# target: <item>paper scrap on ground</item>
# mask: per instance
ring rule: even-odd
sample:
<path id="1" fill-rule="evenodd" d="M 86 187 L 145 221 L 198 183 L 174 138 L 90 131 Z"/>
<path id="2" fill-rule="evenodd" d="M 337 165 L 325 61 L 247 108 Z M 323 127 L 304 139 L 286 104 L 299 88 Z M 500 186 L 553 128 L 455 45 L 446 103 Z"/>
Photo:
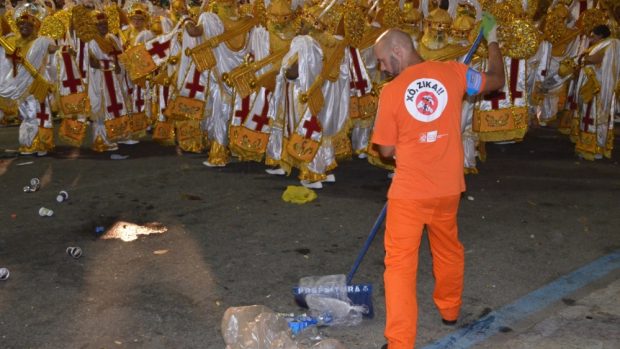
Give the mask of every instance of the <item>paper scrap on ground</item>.
<path id="1" fill-rule="evenodd" d="M 111 154 L 110 158 L 113 160 L 123 160 L 129 158 L 129 156 L 128 155 L 112 154 Z"/>
<path id="2" fill-rule="evenodd" d="M 317 198 L 317 194 L 312 190 L 308 188 L 301 186 L 287 186 L 287 188 L 282 195 L 282 198 L 284 201 L 298 204 L 304 204 L 312 201 Z"/>

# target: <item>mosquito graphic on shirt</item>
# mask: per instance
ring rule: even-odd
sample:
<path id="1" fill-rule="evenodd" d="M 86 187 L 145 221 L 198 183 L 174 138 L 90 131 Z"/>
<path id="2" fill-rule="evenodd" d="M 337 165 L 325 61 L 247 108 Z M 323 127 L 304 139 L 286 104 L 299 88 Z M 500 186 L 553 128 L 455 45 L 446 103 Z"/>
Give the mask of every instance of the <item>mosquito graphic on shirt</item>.
<path id="1" fill-rule="evenodd" d="M 426 114 L 431 114 L 434 112 L 435 102 L 434 98 L 429 95 L 425 95 L 427 96 L 422 96 L 421 100 L 418 102 L 417 109 Z"/>

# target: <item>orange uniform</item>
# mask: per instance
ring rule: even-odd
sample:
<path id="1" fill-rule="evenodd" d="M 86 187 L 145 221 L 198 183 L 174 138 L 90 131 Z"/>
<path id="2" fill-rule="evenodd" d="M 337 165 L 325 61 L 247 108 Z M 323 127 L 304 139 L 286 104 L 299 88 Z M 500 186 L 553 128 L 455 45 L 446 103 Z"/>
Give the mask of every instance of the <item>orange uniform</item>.
<path id="1" fill-rule="evenodd" d="M 461 133 L 461 104 L 466 91 L 471 94 L 479 92 L 484 84 L 485 75 L 469 70 L 466 65 L 455 62 L 436 62 L 428 61 L 411 66 L 404 70 L 391 82 L 384 87 L 381 93 L 372 142 L 379 145 L 395 146 L 396 172 L 389 190 L 385 240 L 386 255 L 385 259 L 386 323 L 385 335 L 390 349 L 413 349 L 415 342 L 417 318 L 416 279 L 417 274 L 418 250 L 424 226 L 427 226 L 433 259 L 433 270 L 436 282 L 433 298 L 442 318 L 449 321 L 457 319 L 459 313 L 463 286 L 464 256 L 463 247 L 459 241 L 456 219 L 461 191 L 465 190 Z"/>

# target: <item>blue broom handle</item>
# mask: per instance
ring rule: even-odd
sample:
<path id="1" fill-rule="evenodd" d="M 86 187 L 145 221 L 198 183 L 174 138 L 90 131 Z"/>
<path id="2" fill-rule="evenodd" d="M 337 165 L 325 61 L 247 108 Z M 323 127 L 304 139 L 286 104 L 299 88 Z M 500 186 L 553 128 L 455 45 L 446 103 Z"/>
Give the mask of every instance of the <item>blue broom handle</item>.
<path id="1" fill-rule="evenodd" d="M 357 257 L 356 261 L 355 261 L 353 266 L 347 276 L 347 285 L 350 285 L 353 278 L 361 262 L 368 250 L 373 240 L 379 229 L 385 220 L 387 207 L 387 202 L 383 207 L 379 215 L 376 220 L 372 229 L 366 241 L 364 246 Z"/>
<path id="2" fill-rule="evenodd" d="M 482 29 L 481 29 L 476 38 L 474 42 L 468 52 L 463 62 L 464 64 L 468 65 L 471 61 L 475 52 L 477 49 L 483 38 L 483 33 Z"/>

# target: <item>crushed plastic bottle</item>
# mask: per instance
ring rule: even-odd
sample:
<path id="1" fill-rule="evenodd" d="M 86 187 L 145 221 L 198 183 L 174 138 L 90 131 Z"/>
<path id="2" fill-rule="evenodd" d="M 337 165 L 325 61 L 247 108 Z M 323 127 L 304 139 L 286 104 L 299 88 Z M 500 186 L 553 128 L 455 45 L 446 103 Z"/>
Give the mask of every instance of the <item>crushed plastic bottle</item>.
<path id="1" fill-rule="evenodd" d="M 305 313 L 295 316 L 293 312 L 289 314 L 278 314 L 284 317 L 287 321 L 293 335 L 297 335 L 304 330 L 309 327 L 316 326 L 318 327 L 329 326 L 333 319 L 332 315 L 328 313 L 324 313 L 317 316 L 311 316 Z"/>

